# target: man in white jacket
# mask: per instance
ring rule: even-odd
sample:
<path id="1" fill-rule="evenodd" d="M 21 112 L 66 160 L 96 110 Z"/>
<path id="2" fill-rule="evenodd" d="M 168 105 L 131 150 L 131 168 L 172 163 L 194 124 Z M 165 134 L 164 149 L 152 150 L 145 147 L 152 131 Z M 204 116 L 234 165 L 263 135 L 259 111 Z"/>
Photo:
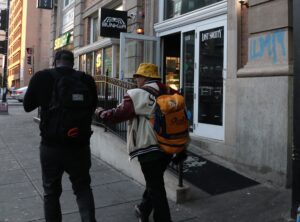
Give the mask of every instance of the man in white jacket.
<path id="1" fill-rule="evenodd" d="M 168 92 L 173 94 L 178 92 L 168 87 L 160 82 L 160 77 L 158 74 L 158 69 L 156 65 L 147 63 L 142 63 L 134 75 L 138 88 L 134 89 L 128 90 L 122 101 L 122 103 L 115 108 L 105 111 L 101 108 L 96 109 L 95 113 L 98 118 L 106 121 L 119 122 L 128 120 L 127 143 L 127 149 L 131 159 L 137 157 L 140 163 L 141 167 L 146 183 L 146 187 L 141 204 L 135 206 L 135 211 L 141 222 L 148 222 L 149 216 L 153 209 L 153 217 L 155 222 L 172 222 L 165 189 L 163 175 L 168 165 L 171 160 L 172 156 L 165 153 L 160 149 L 154 132 L 151 124 L 149 120 L 152 115 L 154 115 L 156 101 L 155 100 L 155 96 L 143 89 L 143 86 L 151 87 L 159 92 Z"/>

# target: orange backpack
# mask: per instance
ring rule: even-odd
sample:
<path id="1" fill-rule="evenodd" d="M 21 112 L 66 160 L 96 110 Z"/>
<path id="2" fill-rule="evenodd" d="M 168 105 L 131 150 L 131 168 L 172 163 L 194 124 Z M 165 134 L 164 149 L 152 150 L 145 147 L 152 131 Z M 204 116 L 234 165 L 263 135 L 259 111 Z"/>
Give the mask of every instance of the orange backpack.
<path id="1" fill-rule="evenodd" d="M 166 92 L 171 90 L 165 90 L 165 92 L 159 92 L 155 89 L 149 86 L 145 86 L 141 88 L 150 93 L 156 97 L 156 105 L 155 110 L 154 117 L 150 118 L 150 121 L 152 125 L 161 149 L 166 153 L 171 154 L 179 153 L 185 150 L 188 144 L 189 140 L 189 131 L 188 120 L 185 109 L 185 104 L 184 97 L 178 93 L 172 94 Z"/>

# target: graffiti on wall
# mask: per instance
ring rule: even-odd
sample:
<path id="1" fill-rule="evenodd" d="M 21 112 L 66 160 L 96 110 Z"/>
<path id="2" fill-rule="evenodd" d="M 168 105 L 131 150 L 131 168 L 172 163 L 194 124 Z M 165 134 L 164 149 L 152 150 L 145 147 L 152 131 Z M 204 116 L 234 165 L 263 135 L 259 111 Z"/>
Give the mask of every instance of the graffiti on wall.
<path id="1" fill-rule="evenodd" d="M 262 61 L 269 62 L 273 64 L 279 64 L 286 63 L 287 61 L 287 57 L 288 31 L 286 30 L 278 30 L 258 35 L 260 36 L 251 37 L 249 41 L 249 62 L 255 62 Z"/>

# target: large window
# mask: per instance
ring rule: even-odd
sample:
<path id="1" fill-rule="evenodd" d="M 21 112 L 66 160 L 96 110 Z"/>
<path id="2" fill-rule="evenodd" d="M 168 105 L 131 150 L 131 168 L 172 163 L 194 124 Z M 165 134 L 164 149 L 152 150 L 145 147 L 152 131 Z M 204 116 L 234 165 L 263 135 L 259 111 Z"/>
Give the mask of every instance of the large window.
<path id="1" fill-rule="evenodd" d="M 90 22 L 90 43 L 96 42 L 98 39 L 98 17 L 91 17 Z"/>
<path id="2" fill-rule="evenodd" d="M 223 0 L 166 0 L 164 1 L 165 7 L 164 5 L 165 11 L 165 19 L 167 19 L 175 17 L 186 13 L 203 7 L 222 1 Z"/>
<path id="3" fill-rule="evenodd" d="M 223 125 L 223 116 L 222 112 L 223 108 L 223 72 L 224 50 L 224 27 L 219 27 L 209 30 L 201 31 L 199 40 L 200 42 L 200 53 L 199 62 L 200 66 L 199 73 L 199 88 L 198 119 L 200 123 L 203 123 L 217 125 Z"/>

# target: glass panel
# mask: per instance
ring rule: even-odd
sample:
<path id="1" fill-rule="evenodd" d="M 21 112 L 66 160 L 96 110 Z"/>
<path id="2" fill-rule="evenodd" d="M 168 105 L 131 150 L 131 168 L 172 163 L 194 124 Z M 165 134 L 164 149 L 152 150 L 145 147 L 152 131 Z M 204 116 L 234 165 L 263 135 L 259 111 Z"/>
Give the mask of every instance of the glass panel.
<path id="1" fill-rule="evenodd" d="M 115 54 L 116 68 L 116 74 L 115 78 L 119 78 L 119 74 L 120 60 L 120 48 L 117 44 L 116 46 L 113 47 L 115 47 L 115 51 L 116 55 Z"/>
<path id="2" fill-rule="evenodd" d="M 95 58 L 94 56 L 95 60 L 94 62 L 95 68 L 95 75 L 101 75 L 102 73 L 102 50 L 99 50 L 95 52 Z"/>
<path id="3" fill-rule="evenodd" d="M 164 18 L 167 19 L 175 17 L 186 13 L 203 7 L 210 5 L 214 3 L 222 1 L 223 0 L 165 0 L 164 3 L 165 3 L 164 10 L 165 8 L 165 13 Z"/>
<path id="4" fill-rule="evenodd" d="M 92 35 L 93 37 L 92 42 L 96 42 L 98 39 L 98 27 L 97 29 L 98 25 L 98 17 L 94 18 L 92 20 L 93 25 L 92 23 L 93 26 L 92 31 L 93 31 Z"/>
<path id="5" fill-rule="evenodd" d="M 204 123 L 216 125 L 222 125 L 223 123 L 222 117 L 223 103 L 223 78 L 222 74 L 223 68 L 224 46 L 224 27 L 220 27 L 200 32 L 200 58 L 199 65 L 200 63 L 199 72 L 199 105 L 198 120 L 200 123 Z"/>
<path id="6" fill-rule="evenodd" d="M 93 75 L 93 52 L 86 54 L 86 74 Z"/>
<path id="7" fill-rule="evenodd" d="M 122 77 L 121 75 L 121 79 L 125 79 L 129 81 L 131 81 L 133 77 L 133 75 L 136 71 L 140 63 L 152 63 L 156 64 L 156 41 L 145 40 L 127 39 L 125 41 L 125 50 L 124 73 Z"/>
<path id="8" fill-rule="evenodd" d="M 80 55 L 79 60 L 79 70 L 85 72 L 86 72 L 86 55 L 84 54 L 85 55 Z"/>
<path id="9" fill-rule="evenodd" d="M 181 33 L 176 33 L 174 34 L 168 35 L 163 38 L 164 46 L 164 81 L 167 85 L 176 90 L 180 90 L 180 48 L 181 40 L 180 42 L 181 37 Z"/>
<path id="10" fill-rule="evenodd" d="M 166 57 L 166 72 L 165 81 L 167 85 L 176 90 L 179 90 L 180 86 L 180 58 L 178 57 Z"/>
<path id="11" fill-rule="evenodd" d="M 112 77 L 112 47 L 108 47 L 110 48 L 105 48 L 104 51 L 104 74 L 110 77 Z"/>
<path id="12" fill-rule="evenodd" d="M 193 128 L 193 121 L 194 99 L 194 68 L 195 46 L 195 33 L 196 32 L 192 31 L 183 34 L 183 71 L 182 69 L 183 94 L 185 98 L 187 113 L 190 125 L 190 129 L 192 132 Z"/>

